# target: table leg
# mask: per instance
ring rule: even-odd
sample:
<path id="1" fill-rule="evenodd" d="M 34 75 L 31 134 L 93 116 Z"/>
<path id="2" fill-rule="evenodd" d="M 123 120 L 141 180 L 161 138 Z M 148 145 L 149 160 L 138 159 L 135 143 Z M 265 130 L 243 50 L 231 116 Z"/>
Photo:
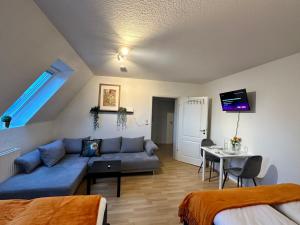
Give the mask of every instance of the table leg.
<path id="1" fill-rule="evenodd" d="M 202 158 L 203 162 L 202 175 L 202 181 L 205 181 L 205 175 L 206 163 L 206 159 L 205 155 L 207 155 L 205 153 L 207 152 L 203 150 L 203 160 Z"/>
<path id="2" fill-rule="evenodd" d="M 116 178 L 118 179 L 117 182 L 117 197 L 120 197 L 121 181 L 121 176 L 120 175 Z"/>
<path id="3" fill-rule="evenodd" d="M 88 175 L 87 180 L 87 195 L 90 195 L 91 183 L 91 179 Z"/>
<path id="4" fill-rule="evenodd" d="M 223 175 L 223 167 L 224 159 L 222 158 L 220 158 L 220 162 L 219 175 L 219 189 L 222 189 Z"/>

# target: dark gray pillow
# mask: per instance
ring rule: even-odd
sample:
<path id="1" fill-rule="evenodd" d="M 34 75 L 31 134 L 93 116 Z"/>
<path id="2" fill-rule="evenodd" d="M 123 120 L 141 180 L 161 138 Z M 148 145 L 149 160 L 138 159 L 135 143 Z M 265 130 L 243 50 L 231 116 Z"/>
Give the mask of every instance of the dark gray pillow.
<path id="1" fill-rule="evenodd" d="M 151 140 L 145 140 L 144 144 L 144 148 L 148 156 L 152 156 L 154 154 L 155 150 L 159 149 L 158 148 L 158 146 Z"/>
<path id="2" fill-rule="evenodd" d="M 40 152 L 42 162 L 47 166 L 50 167 L 54 166 L 54 165 L 62 159 L 65 155 L 65 149 L 62 140 L 58 140 L 43 146 L 38 147 L 38 148 Z"/>
<path id="3" fill-rule="evenodd" d="M 101 154 L 110 153 L 119 153 L 121 148 L 121 137 L 116 137 L 118 138 L 102 139 L 100 151 Z"/>
<path id="4" fill-rule="evenodd" d="M 91 137 L 88 137 L 84 138 L 67 138 L 63 139 L 63 143 L 67 154 L 80 154 L 82 150 L 82 141 L 85 140 L 89 140 L 90 138 Z"/>
<path id="5" fill-rule="evenodd" d="M 121 152 L 124 153 L 130 153 L 143 152 L 144 150 L 144 137 L 138 137 L 136 138 L 122 138 L 122 143 Z"/>
<path id="6" fill-rule="evenodd" d="M 82 150 L 80 154 L 80 156 L 85 157 L 91 157 L 100 156 L 100 151 L 101 141 L 103 140 L 99 139 L 95 139 L 93 140 L 83 140 L 82 143 Z"/>
<path id="7" fill-rule="evenodd" d="M 15 159 L 15 163 L 21 171 L 21 172 L 30 173 L 42 163 L 40 158 L 40 154 L 39 150 L 36 149 L 36 150 L 29 152 Z"/>

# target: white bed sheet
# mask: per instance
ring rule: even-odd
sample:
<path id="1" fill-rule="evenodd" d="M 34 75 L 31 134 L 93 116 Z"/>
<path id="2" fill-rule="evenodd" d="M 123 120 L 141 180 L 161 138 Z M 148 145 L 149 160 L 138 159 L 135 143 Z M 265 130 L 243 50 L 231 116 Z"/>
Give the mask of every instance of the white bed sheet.
<path id="1" fill-rule="evenodd" d="M 268 205 L 258 205 L 256 206 L 252 206 L 234 209 L 230 209 L 222 211 L 215 216 L 214 221 L 214 225 L 298 225 L 292 221 L 288 218 L 270 206 Z"/>
<path id="2" fill-rule="evenodd" d="M 277 205 L 275 206 L 275 210 L 276 209 L 281 212 L 281 213 L 285 215 L 295 222 L 299 224 L 300 224 L 300 201 L 295 201 L 297 202 L 293 202 Z"/>
<path id="3" fill-rule="evenodd" d="M 107 203 L 106 199 L 102 197 L 99 204 L 98 212 L 97 221 L 96 225 L 103 225 L 104 216 L 106 207 L 106 203 Z"/>

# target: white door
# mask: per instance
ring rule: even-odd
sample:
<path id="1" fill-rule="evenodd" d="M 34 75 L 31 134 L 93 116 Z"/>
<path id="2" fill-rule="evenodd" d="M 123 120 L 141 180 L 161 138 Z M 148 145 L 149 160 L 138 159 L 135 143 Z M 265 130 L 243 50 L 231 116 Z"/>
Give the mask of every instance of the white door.
<path id="1" fill-rule="evenodd" d="M 173 142 L 173 131 L 174 117 L 174 113 L 172 113 L 168 112 L 167 115 L 167 126 L 166 126 L 167 128 L 166 133 L 167 131 L 166 138 L 166 143 L 168 144 L 172 144 Z"/>
<path id="2" fill-rule="evenodd" d="M 201 161 L 201 140 L 207 138 L 208 114 L 208 97 L 185 97 L 183 98 L 179 98 L 177 107 L 178 113 L 178 121 L 177 125 L 178 129 L 177 136 L 178 140 L 176 144 L 176 148 L 175 157 L 177 160 L 195 165 L 200 165 Z"/>

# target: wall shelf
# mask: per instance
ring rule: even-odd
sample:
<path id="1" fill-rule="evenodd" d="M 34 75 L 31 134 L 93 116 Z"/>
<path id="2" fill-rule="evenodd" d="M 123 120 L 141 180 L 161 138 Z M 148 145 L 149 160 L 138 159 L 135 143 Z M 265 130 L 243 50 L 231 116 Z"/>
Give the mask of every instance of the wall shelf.
<path id="1" fill-rule="evenodd" d="M 118 111 L 112 111 L 100 110 L 99 114 L 118 114 Z M 126 112 L 127 115 L 133 115 L 134 114 L 133 110 L 132 112 Z"/>

